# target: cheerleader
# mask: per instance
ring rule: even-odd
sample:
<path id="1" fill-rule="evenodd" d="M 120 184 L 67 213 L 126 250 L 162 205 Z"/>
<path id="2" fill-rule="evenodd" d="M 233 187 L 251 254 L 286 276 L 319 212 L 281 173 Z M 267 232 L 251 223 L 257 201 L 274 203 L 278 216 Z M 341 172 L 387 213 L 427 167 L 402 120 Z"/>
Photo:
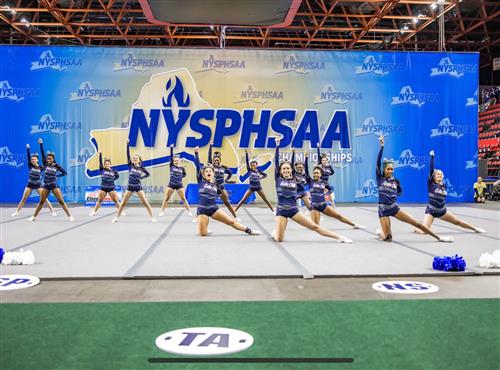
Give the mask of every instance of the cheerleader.
<path id="1" fill-rule="evenodd" d="M 294 170 L 290 163 L 285 161 L 280 163 L 279 158 L 279 149 L 280 139 L 275 139 L 276 143 L 275 160 L 275 179 L 278 202 L 276 210 L 276 228 L 272 233 L 272 238 L 278 242 L 283 242 L 289 218 L 299 224 L 312 230 L 323 236 L 333 238 L 342 243 L 352 243 L 352 240 L 322 228 L 304 215 L 299 212 L 296 200 L 297 198 L 297 180 L 295 176 Z"/>
<path id="2" fill-rule="evenodd" d="M 426 208 L 423 223 L 423 225 L 430 229 L 435 217 L 442 220 L 467 229 L 475 231 L 477 233 L 484 233 L 485 230 L 478 228 L 459 219 L 446 208 L 446 199 L 447 193 L 446 186 L 443 181 L 444 175 L 442 171 L 434 168 L 434 164 L 435 156 L 434 151 L 430 151 L 430 169 L 427 181 L 428 193 L 428 204 Z M 422 234 L 424 233 L 417 228 L 412 231 Z"/>
<path id="3" fill-rule="evenodd" d="M 26 201 L 31 194 L 34 189 L 40 196 L 42 191 L 41 184 L 41 180 L 43 171 L 45 170 L 44 166 L 39 164 L 39 160 L 38 155 L 35 154 L 31 155 L 30 150 L 30 145 L 28 144 L 26 145 L 27 151 L 28 164 L 29 172 L 29 177 L 28 182 L 24 190 L 22 198 L 15 212 L 10 216 L 14 217 L 18 216 L 20 212 Z M 46 200 L 47 205 L 51 212 L 53 217 L 57 215 L 50 201 Z"/>
<path id="4" fill-rule="evenodd" d="M 355 229 L 364 229 L 364 226 L 356 224 L 349 219 L 340 214 L 336 209 L 326 203 L 326 199 L 325 195 L 327 186 L 322 178 L 323 172 L 323 167 L 318 165 L 313 168 L 313 176 L 311 177 L 309 172 L 308 159 L 306 152 L 305 154 L 305 173 L 311 196 L 311 218 L 314 223 L 318 225 L 320 224 L 320 214 L 322 213 L 327 216 L 332 217 L 340 221 L 349 225 Z"/>
<path id="5" fill-rule="evenodd" d="M 119 174 L 116 170 L 112 168 L 110 159 L 106 158 L 103 164 L 102 154 L 103 153 L 99 152 L 99 168 L 101 176 L 101 187 L 98 193 L 98 199 L 94 209 L 89 215 L 91 216 L 95 216 L 103 201 L 108 193 L 118 209 L 120 208 L 120 204 L 117 192 L 115 190 L 115 181 L 119 178 Z"/>
<path id="6" fill-rule="evenodd" d="M 292 149 L 292 158 L 291 160 L 293 169 L 294 169 L 297 182 L 297 201 L 300 206 L 300 201 L 302 201 L 307 209 L 306 214 L 311 208 L 310 196 L 306 188 L 307 183 L 307 179 L 303 162 L 295 161 L 295 149 Z"/>
<path id="7" fill-rule="evenodd" d="M 453 242 L 453 237 L 441 237 L 432 232 L 429 228 L 421 224 L 408 214 L 400 209 L 397 203 L 397 197 L 401 194 L 402 190 L 399 181 L 393 176 L 394 170 L 394 166 L 393 162 L 384 160 L 384 163 L 382 167 L 382 157 L 384 146 L 384 136 L 379 136 L 380 146 L 376 164 L 376 176 L 377 180 L 379 197 L 378 208 L 379 217 L 381 228 L 376 231 L 380 239 L 384 241 L 391 242 L 392 238 L 390 215 L 421 230 L 425 233 L 430 235 L 440 242 Z"/>
<path id="8" fill-rule="evenodd" d="M 209 235 L 208 226 L 210 218 L 230 226 L 235 229 L 246 233 L 250 235 L 260 235 L 260 231 L 251 229 L 239 223 L 236 219 L 229 216 L 220 209 L 218 207 L 216 203 L 217 199 L 221 193 L 215 177 L 215 173 L 213 165 L 209 164 L 201 166 L 199 158 L 199 148 L 195 147 L 195 163 L 197 175 L 199 198 L 197 213 L 198 232 L 200 236 L 205 236 Z"/>
<path id="9" fill-rule="evenodd" d="M 29 221 L 35 221 L 44 204 L 47 200 L 48 196 L 52 192 L 68 217 L 70 222 L 75 222 L 74 218 L 70 214 L 69 210 L 65 202 L 61 191 L 57 183 L 57 177 L 62 177 L 67 175 L 67 171 L 55 162 L 55 156 L 52 152 L 45 155 L 43 144 L 41 137 L 38 141 L 40 148 L 44 170 L 43 184 L 40 196 L 40 200 L 34 212 L 33 216 L 30 217 Z"/>
<path id="10" fill-rule="evenodd" d="M 238 210 L 254 192 L 257 192 L 271 210 L 273 212 L 275 211 L 263 191 L 261 184 L 261 180 L 267 177 L 266 173 L 258 169 L 258 164 L 256 160 L 249 161 L 249 155 L 248 150 L 245 150 L 245 157 L 247 172 L 249 179 L 249 189 L 245 193 L 243 197 L 235 208 L 235 212 L 239 211 Z"/>
<path id="11" fill-rule="evenodd" d="M 333 189 L 329 184 L 329 179 L 334 173 L 335 172 L 333 168 L 330 164 L 327 154 L 322 154 L 320 150 L 320 144 L 318 143 L 317 147 L 318 165 L 322 170 L 323 173 L 321 177 L 322 181 L 325 183 L 328 196 L 331 198 L 332 203 L 333 205 Z"/>
<path id="12" fill-rule="evenodd" d="M 122 213 L 124 208 L 128 202 L 133 193 L 135 192 L 147 210 L 152 222 L 157 222 L 153 215 L 152 209 L 142 188 L 141 181 L 151 175 L 142 165 L 142 160 L 139 155 L 135 154 L 131 157 L 130 154 L 130 148 L 129 141 L 127 138 L 127 161 L 129 168 L 129 175 L 127 191 L 125 192 L 116 217 L 111 222 L 117 222 Z"/>
<path id="13" fill-rule="evenodd" d="M 227 208 L 235 219 L 239 220 L 236 215 L 236 213 L 229 201 L 229 197 L 224 185 L 232 176 L 231 172 L 227 166 L 222 165 L 221 160 L 221 153 L 217 151 L 214 152 L 212 157 L 213 142 L 211 142 L 209 147 L 208 156 L 208 163 L 212 164 L 215 174 L 215 180 L 218 186 L 219 192 L 220 197 Z"/>
<path id="14" fill-rule="evenodd" d="M 159 215 L 160 217 L 164 215 L 164 211 L 167 206 L 167 204 L 175 190 L 182 201 L 185 208 L 189 216 L 193 217 L 190 207 L 186 198 L 184 189 L 183 184 L 183 178 L 187 175 L 184 167 L 179 166 L 180 162 L 180 157 L 174 154 L 173 144 L 170 147 L 170 178 L 168 186 L 166 190 L 164 198 Z"/>

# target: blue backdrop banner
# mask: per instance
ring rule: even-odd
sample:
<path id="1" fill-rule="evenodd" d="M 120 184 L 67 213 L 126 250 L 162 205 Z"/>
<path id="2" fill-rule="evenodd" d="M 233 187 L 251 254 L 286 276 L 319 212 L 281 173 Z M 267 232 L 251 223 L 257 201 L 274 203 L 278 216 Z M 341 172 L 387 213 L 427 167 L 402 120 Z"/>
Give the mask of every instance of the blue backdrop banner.
<path id="1" fill-rule="evenodd" d="M 335 170 L 330 182 L 334 185 L 336 201 L 347 202 L 377 202 L 375 166 L 379 135 L 384 135 L 386 143 L 384 156 L 395 160 L 395 173 L 404 188 L 400 201 L 426 202 L 430 149 L 436 152 L 436 167 L 443 170 L 448 188 L 448 202 L 472 200 L 472 186 L 477 173 L 477 129 L 478 53 L 449 53 L 373 52 L 183 49 L 141 49 L 78 47 L 0 46 L 0 172 L 0 202 L 18 202 L 29 177 L 25 145 L 30 144 L 32 152 L 39 152 L 37 138 L 42 137 L 46 149 L 55 153 L 56 161 L 69 172 L 58 181 L 67 202 L 85 202 L 86 187 L 99 185 L 98 152 L 102 152 L 120 173 L 119 185 L 127 185 L 126 139 L 130 139 L 132 152 L 139 154 L 152 176 L 143 182 L 147 195 L 154 201 L 161 201 L 169 176 L 169 146 L 174 145 L 187 171 L 186 183 L 196 181 L 193 162 L 193 148 L 199 145 L 201 160 L 205 161 L 210 141 L 222 153 L 223 163 L 230 168 L 236 183 L 247 183 L 244 150 L 250 150 L 260 169 L 270 175 L 261 182 L 270 199 L 275 199 L 273 170 L 274 136 L 282 137 L 282 155 L 288 158 L 293 146 L 299 161 L 307 151 L 311 162 L 317 160 L 316 147 L 329 156 Z"/>

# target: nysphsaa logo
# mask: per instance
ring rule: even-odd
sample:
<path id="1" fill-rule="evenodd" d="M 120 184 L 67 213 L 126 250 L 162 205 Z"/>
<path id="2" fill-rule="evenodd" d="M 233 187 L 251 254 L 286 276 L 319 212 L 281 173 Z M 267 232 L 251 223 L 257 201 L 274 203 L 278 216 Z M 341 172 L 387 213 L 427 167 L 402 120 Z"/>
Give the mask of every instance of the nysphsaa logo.
<path id="1" fill-rule="evenodd" d="M 401 63 L 390 62 L 392 63 L 383 62 L 381 57 L 377 59 L 377 58 L 372 55 L 368 55 L 364 60 L 361 65 L 355 67 L 355 75 L 363 74 L 372 73 L 376 75 L 383 76 L 389 74 L 390 72 L 402 70 L 404 65 Z"/>
<path id="2" fill-rule="evenodd" d="M 356 128 L 355 133 L 355 137 L 357 137 L 369 135 L 373 135 L 378 137 L 381 135 L 386 136 L 392 133 L 401 133 L 403 129 L 403 125 L 383 124 L 378 124 L 374 117 L 371 116 L 366 118 L 363 123 L 361 127 Z"/>
<path id="3" fill-rule="evenodd" d="M 429 159 L 425 156 L 417 156 L 413 155 L 411 149 L 406 149 L 401 152 L 398 160 L 395 164 L 394 168 L 404 168 L 408 167 L 410 168 L 419 170 L 425 167 L 425 162 Z"/>
<path id="4" fill-rule="evenodd" d="M 417 93 L 413 91 L 412 87 L 408 85 L 401 88 L 400 93 L 396 96 L 392 97 L 392 105 L 410 104 L 420 107 L 427 102 L 439 102 L 439 94 L 435 93 Z"/>
<path id="5" fill-rule="evenodd" d="M 443 181 L 443 182 L 446 187 L 447 193 L 447 197 L 452 198 L 458 199 L 463 197 L 464 192 L 468 189 L 468 186 L 462 185 L 464 186 L 454 186 L 447 177 Z"/>
<path id="6" fill-rule="evenodd" d="M 179 329 L 162 334 L 156 338 L 156 346 L 161 350 L 170 353 L 180 355 L 225 355 L 240 352 L 247 349 L 253 345 L 253 337 L 248 333 L 235 329 L 215 327 L 195 327 L 193 328 Z"/>
<path id="7" fill-rule="evenodd" d="M 362 100 L 362 93 L 358 92 L 354 92 L 338 91 L 335 89 L 333 85 L 329 84 L 324 86 L 319 96 L 314 96 L 314 104 L 321 104 L 331 102 L 335 104 L 339 104 L 343 105 L 347 103 L 352 100 Z"/>
<path id="8" fill-rule="evenodd" d="M 42 52 L 40 56 L 37 60 L 31 62 L 31 66 L 30 70 L 33 71 L 37 70 L 50 69 L 58 71 L 62 71 L 70 67 L 82 67 L 82 58 L 58 57 L 54 56 L 51 50 L 47 50 Z"/>
<path id="9" fill-rule="evenodd" d="M 476 153 L 473 158 L 472 160 L 466 160 L 466 164 L 465 169 L 470 169 L 477 168 L 478 164 L 478 154 Z"/>
<path id="10" fill-rule="evenodd" d="M 98 89 L 93 87 L 91 81 L 85 81 L 79 85 L 79 87 L 76 92 L 71 92 L 69 100 L 70 102 L 74 101 L 89 100 L 99 102 L 101 102 L 107 98 L 112 98 L 121 97 L 121 89 Z"/>
<path id="11" fill-rule="evenodd" d="M 282 64 L 281 68 L 275 74 L 281 74 L 294 72 L 295 73 L 304 75 L 314 71 L 321 70 L 325 70 L 325 62 L 321 61 L 313 60 L 306 60 L 298 58 L 294 55 L 290 55 L 285 58 Z"/>
<path id="12" fill-rule="evenodd" d="M 383 281 L 372 284 L 373 289 L 381 292 L 395 294 L 423 294 L 434 293 L 439 291 L 439 287 L 433 284 L 428 283 L 424 282 L 412 281 Z"/>
<path id="13" fill-rule="evenodd" d="M 465 73 L 472 73 L 477 71 L 477 65 L 473 64 L 454 64 L 449 57 L 446 57 L 441 59 L 437 67 L 431 69 L 430 77 L 436 76 L 447 75 L 458 78 L 463 77 Z"/>
<path id="14" fill-rule="evenodd" d="M 195 71 L 197 73 L 213 71 L 226 74 L 232 70 L 237 69 L 245 69 L 246 67 L 245 60 L 239 59 L 217 59 L 213 56 L 215 55 L 211 55 L 202 61 L 202 69 Z"/>
<path id="15" fill-rule="evenodd" d="M 89 147 L 82 147 L 76 157 L 70 159 L 70 167 L 74 167 L 78 166 L 85 165 L 87 161 L 93 154 L 93 153 Z"/>
<path id="16" fill-rule="evenodd" d="M 139 72 L 145 72 L 152 68 L 161 68 L 165 67 L 165 63 L 163 59 L 149 58 L 137 58 L 134 53 L 130 51 L 123 56 L 119 62 L 115 62 L 114 65 L 113 71 L 117 71 L 132 70 Z"/>
<path id="17" fill-rule="evenodd" d="M 35 97 L 39 96 L 40 92 L 38 88 L 26 87 L 12 87 L 9 82 L 10 81 L 5 80 L 0 82 L 0 99 L 5 99 L 17 102 L 23 101 L 25 97 Z"/>
<path id="18" fill-rule="evenodd" d="M 0 147 L 0 165 L 4 165 L 14 167 L 21 167 L 23 164 L 24 159 L 25 155 L 17 154 L 12 153 L 7 146 L 3 146 L 5 147 Z"/>
<path id="19" fill-rule="evenodd" d="M 247 89 L 241 91 L 240 99 L 234 103 L 239 103 L 252 102 L 258 104 L 266 104 L 270 100 L 283 100 L 284 96 L 283 91 L 271 90 L 258 90 L 253 88 L 250 84 Z"/>
<path id="20" fill-rule="evenodd" d="M 466 100 L 466 105 L 467 107 L 474 106 L 478 105 L 478 89 L 476 89 L 472 97 L 467 97 Z"/>
<path id="21" fill-rule="evenodd" d="M 374 198 L 378 198 L 378 187 L 376 182 L 373 178 L 369 178 L 371 179 L 366 180 L 361 188 L 361 189 L 356 190 L 355 195 L 355 199 L 363 199 Z"/>
<path id="22" fill-rule="evenodd" d="M 49 112 L 46 114 L 42 115 L 38 123 L 34 125 L 31 125 L 31 129 L 30 134 L 36 134 L 50 132 L 59 135 L 67 131 L 72 130 L 81 130 L 81 122 L 69 121 L 56 121 Z"/>
<path id="23" fill-rule="evenodd" d="M 437 128 L 431 129 L 431 133 L 430 137 L 433 138 L 443 136 L 448 136 L 453 137 L 458 139 L 464 136 L 464 131 L 469 126 L 465 125 L 457 126 L 458 125 L 453 125 L 448 117 L 441 120 Z"/>

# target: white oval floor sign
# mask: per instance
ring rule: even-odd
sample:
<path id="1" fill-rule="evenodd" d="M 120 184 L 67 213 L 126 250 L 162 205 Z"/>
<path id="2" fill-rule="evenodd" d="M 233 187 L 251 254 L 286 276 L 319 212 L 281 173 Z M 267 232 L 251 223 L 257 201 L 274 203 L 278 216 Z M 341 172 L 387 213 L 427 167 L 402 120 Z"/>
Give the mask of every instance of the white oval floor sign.
<path id="1" fill-rule="evenodd" d="M 28 275 L 18 275 L 12 274 L 14 275 L 0 275 L 0 291 L 12 290 L 28 288 L 36 285 L 40 282 L 39 278 L 34 276 Z"/>
<path id="2" fill-rule="evenodd" d="M 227 328 L 213 327 L 195 327 L 175 330 L 165 333 L 156 338 L 156 346 L 161 350 L 169 353 L 181 355 L 199 355 L 203 356 L 212 355 L 220 355 L 236 353 L 247 349 L 252 346 L 254 340 L 250 334 L 239 330 Z"/>
<path id="3" fill-rule="evenodd" d="M 439 291 L 439 287 L 430 283 L 414 281 L 381 281 L 373 284 L 372 287 L 373 289 L 381 292 L 397 294 L 423 294 L 434 293 Z"/>

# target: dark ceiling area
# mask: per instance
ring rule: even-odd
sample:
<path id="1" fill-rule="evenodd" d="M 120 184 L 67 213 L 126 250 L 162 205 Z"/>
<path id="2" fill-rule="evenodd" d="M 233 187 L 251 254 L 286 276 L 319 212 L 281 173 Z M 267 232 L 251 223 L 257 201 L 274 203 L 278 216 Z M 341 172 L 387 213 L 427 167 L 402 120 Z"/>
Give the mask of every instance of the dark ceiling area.
<path id="1" fill-rule="evenodd" d="M 437 51 L 442 44 L 442 50 L 453 51 L 480 52 L 480 78 L 482 84 L 491 84 L 493 79 L 493 59 L 500 56 L 500 1 L 464 0 L 393 0 L 387 1 L 361 0 L 302 0 L 290 24 L 285 27 L 261 26 L 243 26 L 212 24 L 185 24 L 181 23 L 160 25 L 149 22 L 138 0 L 37 0 L 1 0 L 0 5 L 0 44 L 19 44 L 148 47 L 274 48 L 293 49 L 325 49 L 334 50 L 351 49 L 425 51 Z M 217 7 L 209 7 L 209 0 L 204 7 L 208 17 L 217 13 Z M 444 18 L 444 39 L 439 37 L 439 16 Z M 256 8 L 265 3 L 269 5 L 272 0 L 253 0 Z M 269 19 L 279 18 L 279 13 L 270 14 Z M 282 18 L 284 10 L 280 8 Z"/>

